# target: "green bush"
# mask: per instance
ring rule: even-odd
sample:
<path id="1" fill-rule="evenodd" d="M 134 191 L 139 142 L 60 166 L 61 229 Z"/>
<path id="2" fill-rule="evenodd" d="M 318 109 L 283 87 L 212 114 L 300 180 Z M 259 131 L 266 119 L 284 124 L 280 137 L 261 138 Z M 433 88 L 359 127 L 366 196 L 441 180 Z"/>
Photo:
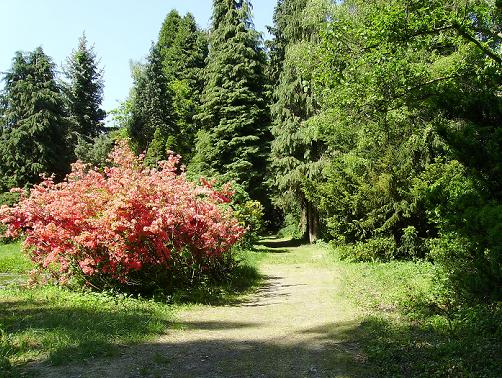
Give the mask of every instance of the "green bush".
<path id="1" fill-rule="evenodd" d="M 263 229 L 263 225 L 264 209 L 260 202 L 251 200 L 248 200 L 242 203 L 234 202 L 232 207 L 234 208 L 235 212 L 234 214 L 244 226 L 249 228 L 248 233 L 244 237 L 240 244 L 245 247 L 252 247 L 258 240 Z"/>
<path id="2" fill-rule="evenodd" d="M 335 249 L 340 259 L 357 262 L 388 261 L 392 260 L 397 255 L 397 247 L 393 237 L 377 237 L 363 242 L 359 242 L 355 244 L 339 245 L 335 247 Z"/>
<path id="3" fill-rule="evenodd" d="M 286 214 L 285 218 L 284 216 L 283 226 L 278 232 L 277 236 L 286 238 L 299 239 L 303 238 L 303 231 L 302 233 L 300 222 L 298 217 L 292 214 Z"/>
<path id="4" fill-rule="evenodd" d="M 422 195 L 428 209 L 429 220 L 436 225 L 438 235 L 427 242 L 432 257 L 441 267 L 443 276 L 441 280 L 446 295 L 464 301 L 496 302 L 502 300 L 502 204 L 492 197 L 486 183 L 457 161 L 446 162 L 437 161 L 429 166 L 416 186 L 417 191 Z"/>
<path id="5" fill-rule="evenodd" d="M 423 238 L 420 238 L 416 229 L 414 226 L 408 226 L 402 230 L 402 234 L 398 251 L 399 256 L 404 257 L 415 259 L 424 257 L 427 253 L 426 245 Z"/>

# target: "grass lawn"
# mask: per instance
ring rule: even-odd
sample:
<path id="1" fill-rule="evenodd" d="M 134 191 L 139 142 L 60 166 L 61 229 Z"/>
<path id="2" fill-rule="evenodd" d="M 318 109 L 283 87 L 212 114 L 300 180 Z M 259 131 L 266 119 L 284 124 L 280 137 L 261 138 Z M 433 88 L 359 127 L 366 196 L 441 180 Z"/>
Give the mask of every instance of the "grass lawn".
<path id="1" fill-rule="evenodd" d="M 354 337 L 364 350 L 375 376 L 452 377 L 502 377 L 502 308 L 490 308 L 483 306 L 454 309 L 448 312 L 433 303 L 433 290 L 434 265 L 424 262 L 356 263 L 338 262 L 342 270 L 344 286 L 342 295 L 351 299 L 360 308 L 362 320 L 361 326 L 354 332 Z"/>
<path id="2" fill-rule="evenodd" d="M 22 366 L 31 361 L 35 364 L 46 361 L 52 364 L 63 364 L 92 357 L 113 355 L 121 345 L 143 342 L 163 333 L 174 319 L 173 306 L 146 300 L 130 298 L 125 296 L 84 292 L 74 292 L 56 287 L 22 288 L 13 285 L 0 290 L 0 376 L 16 376 Z M 25 273 L 31 269 L 31 263 L 20 253 L 20 243 L 0 245 L 0 273 Z"/>
<path id="3" fill-rule="evenodd" d="M 17 243 L 3 244 L 0 243 L 0 273 L 26 273 L 30 271 L 32 267 L 31 263 L 27 256 L 20 252 L 21 246 L 21 242 L 15 242 Z"/>

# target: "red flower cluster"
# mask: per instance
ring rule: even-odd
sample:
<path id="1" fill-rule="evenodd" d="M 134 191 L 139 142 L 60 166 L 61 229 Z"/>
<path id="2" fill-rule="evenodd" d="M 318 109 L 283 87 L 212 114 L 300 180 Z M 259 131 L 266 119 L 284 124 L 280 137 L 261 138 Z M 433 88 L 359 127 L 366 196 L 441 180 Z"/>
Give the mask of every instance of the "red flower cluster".
<path id="1" fill-rule="evenodd" d="M 231 248 L 245 232 L 230 209 L 220 205 L 230 200 L 232 193 L 229 186 L 217 191 L 206 181 L 196 185 L 188 181 L 183 173 L 179 173 L 179 156 L 171 156 L 168 161 L 160 162 L 157 169 L 146 169 L 142 157 L 136 157 L 125 142 L 120 142 L 110 156 L 112 168 L 106 168 L 103 173 L 77 162 L 64 182 L 56 184 L 50 178 L 33 188 L 28 196 L 22 196 L 19 204 L 13 207 L 3 206 L 0 210 L 0 221 L 9 227 L 6 236 L 14 237 L 23 232 L 26 236 L 25 245 L 31 252 L 32 258 L 39 267 L 51 270 L 61 280 L 65 280 L 73 273 L 83 273 L 86 277 L 102 273 L 125 283 L 130 272 L 141 270 L 143 266 L 158 266 L 170 270 L 173 253 L 183 251 L 192 254 L 194 259 L 220 257 Z"/>

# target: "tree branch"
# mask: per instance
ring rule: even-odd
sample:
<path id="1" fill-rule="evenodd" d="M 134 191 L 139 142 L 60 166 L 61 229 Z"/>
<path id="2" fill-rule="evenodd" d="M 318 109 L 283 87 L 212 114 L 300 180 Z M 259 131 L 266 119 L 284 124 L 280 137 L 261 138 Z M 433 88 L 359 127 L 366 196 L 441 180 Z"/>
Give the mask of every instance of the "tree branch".
<path id="1" fill-rule="evenodd" d="M 499 64 L 502 64 L 502 58 L 494 52 L 485 46 L 478 40 L 473 36 L 468 33 L 467 31 L 462 28 L 460 24 L 454 22 L 453 27 L 463 38 L 473 43 L 487 55 Z"/>

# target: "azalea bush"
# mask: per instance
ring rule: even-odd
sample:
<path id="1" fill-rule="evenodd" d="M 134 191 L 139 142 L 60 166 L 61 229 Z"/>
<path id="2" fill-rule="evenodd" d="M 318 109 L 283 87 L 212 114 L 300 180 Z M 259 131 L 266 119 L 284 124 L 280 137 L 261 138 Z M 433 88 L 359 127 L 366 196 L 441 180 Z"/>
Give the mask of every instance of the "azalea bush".
<path id="1" fill-rule="evenodd" d="M 124 141 L 118 144 L 109 157 L 110 166 L 103 169 L 91 168 L 77 161 L 72 167 L 72 171 L 62 183 L 55 183 L 50 177 L 37 185 L 27 194 L 18 189 L 21 196 L 19 203 L 11 207 L 3 206 L 0 210 L 0 222 L 7 226 L 6 236 L 15 237 L 23 233 L 26 237 L 24 245 L 40 271 L 64 284 L 74 277 L 83 279 L 86 283 L 100 287 L 112 284 L 147 286 L 162 281 L 162 285 L 173 284 L 173 280 L 192 280 L 208 274 L 218 274 L 227 267 L 231 248 L 247 231 L 241 226 L 228 205 L 233 194 L 230 185 L 225 185 L 218 190 L 214 189 L 210 183 L 202 179 L 200 184 L 194 184 L 188 181 L 179 165 L 180 156 L 171 155 L 167 161 L 160 162 L 156 168 L 145 168 L 144 156 L 135 156 Z"/>

